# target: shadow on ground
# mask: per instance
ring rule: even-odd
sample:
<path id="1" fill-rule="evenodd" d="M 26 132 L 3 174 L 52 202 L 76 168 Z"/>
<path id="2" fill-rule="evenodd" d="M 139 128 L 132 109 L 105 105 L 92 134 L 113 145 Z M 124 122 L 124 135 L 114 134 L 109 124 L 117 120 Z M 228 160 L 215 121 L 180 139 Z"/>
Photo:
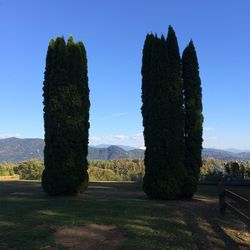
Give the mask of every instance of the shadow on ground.
<path id="1" fill-rule="evenodd" d="M 38 182 L 5 181 L 0 183 L 0 249 L 73 249 L 74 245 L 65 244 L 57 240 L 58 236 L 67 234 L 77 234 L 79 240 L 86 236 L 86 227 L 100 228 L 96 231 L 90 231 L 88 238 L 89 246 L 81 249 L 102 249 L 109 240 L 114 240 L 112 249 L 218 249 L 250 249 L 250 239 L 245 226 L 230 214 L 225 219 L 218 217 L 217 200 L 212 196 L 216 193 L 210 190 L 200 190 L 199 195 L 190 201 L 155 201 L 147 199 L 138 184 L 132 183 L 91 183 L 87 192 L 83 195 L 72 197 L 50 197 L 44 194 Z M 81 244 L 75 240 L 78 250 Z M 91 242 L 91 232 L 95 243 Z M 113 232 L 112 237 L 107 231 Z M 123 244 L 117 244 L 118 240 Z"/>

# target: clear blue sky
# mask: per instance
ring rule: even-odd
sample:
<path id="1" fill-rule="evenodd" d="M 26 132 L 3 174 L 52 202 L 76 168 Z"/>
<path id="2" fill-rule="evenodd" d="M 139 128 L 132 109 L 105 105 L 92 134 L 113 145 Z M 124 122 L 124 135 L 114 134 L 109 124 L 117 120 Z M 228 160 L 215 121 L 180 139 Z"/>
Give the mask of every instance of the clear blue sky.
<path id="1" fill-rule="evenodd" d="M 64 35 L 66 39 L 71 33 L 76 40 L 82 40 L 87 48 L 89 72 L 89 84 L 91 92 L 91 115 L 90 144 L 109 143 L 142 146 L 142 120 L 140 111 L 141 101 L 141 59 L 144 40 L 147 33 L 151 32 L 165 35 L 170 24 L 174 27 L 178 38 L 181 53 L 192 37 L 195 44 L 199 60 L 203 91 L 204 121 L 204 147 L 250 149 L 250 14 L 250 1 L 217 0 L 202 1 L 166 0 L 54 0 L 0 0 L 0 29 L 1 35 L 0 58 L 0 113 L 1 117 L 0 132 L 0 137 L 17 136 L 22 138 L 33 137 L 43 138 L 42 87 L 46 53 L 49 39 Z"/>

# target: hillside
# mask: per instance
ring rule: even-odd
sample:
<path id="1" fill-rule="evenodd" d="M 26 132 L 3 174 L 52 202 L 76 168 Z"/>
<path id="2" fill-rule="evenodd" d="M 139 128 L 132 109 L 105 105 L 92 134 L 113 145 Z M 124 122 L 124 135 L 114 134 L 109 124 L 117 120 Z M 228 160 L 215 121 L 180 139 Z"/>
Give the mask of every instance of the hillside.
<path id="1" fill-rule="evenodd" d="M 15 162 L 22 161 L 34 158 L 41 160 L 43 159 L 43 155 L 44 141 L 41 139 L 22 139 L 16 138 L 12 137 L 14 138 L 0 139 L 0 162 L 6 161 L 7 162 Z"/>
<path id="2" fill-rule="evenodd" d="M 204 148 L 202 154 L 203 158 L 214 158 L 220 160 L 228 161 L 229 160 L 241 160 L 243 161 L 250 160 L 250 152 L 244 152 L 236 153 L 223 150 L 210 148 Z"/>
<path id="3" fill-rule="evenodd" d="M 44 143 L 43 139 L 28 139 L 10 138 L 5 139 L 0 139 L 0 162 L 17 162 L 35 158 L 43 161 L 43 153 Z M 89 151 L 88 160 L 107 160 L 123 158 L 144 158 L 144 150 L 140 149 L 124 150 L 126 149 L 131 149 L 128 147 L 121 148 L 120 146 L 108 145 L 103 148 L 89 146 Z M 250 152 L 240 152 L 238 153 L 222 150 L 210 148 L 204 148 L 202 154 L 203 158 L 213 158 L 226 161 L 231 160 L 250 160 Z"/>

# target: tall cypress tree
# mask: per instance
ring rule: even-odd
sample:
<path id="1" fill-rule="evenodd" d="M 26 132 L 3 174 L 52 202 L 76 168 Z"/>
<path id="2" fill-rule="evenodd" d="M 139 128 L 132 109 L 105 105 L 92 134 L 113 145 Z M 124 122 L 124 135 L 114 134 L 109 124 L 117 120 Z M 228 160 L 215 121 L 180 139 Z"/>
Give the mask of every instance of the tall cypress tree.
<path id="1" fill-rule="evenodd" d="M 47 53 L 44 86 L 44 113 L 45 141 L 44 158 L 45 168 L 42 178 L 42 184 L 44 191 L 51 195 L 74 194 L 86 189 L 88 184 L 87 161 L 88 134 L 89 124 L 89 96 L 86 52 L 82 43 L 74 43 L 73 39 L 71 36 L 66 44 L 63 38 L 58 38 L 50 42 Z"/>
<path id="2" fill-rule="evenodd" d="M 162 189 L 165 182 L 162 174 L 164 171 L 163 157 L 164 159 L 164 139 L 161 134 L 163 126 L 163 120 L 159 118 L 161 115 L 164 108 L 161 104 L 163 94 L 161 87 L 164 83 L 166 79 L 166 71 L 167 67 L 166 62 L 167 58 L 165 53 L 167 52 L 164 38 L 159 39 L 156 35 L 147 35 L 145 42 L 143 51 L 142 74 L 142 109 L 144 132 L 144 136 L 146 149 L 145 154 L 145 174 L 143 182 L 143 189 L 148 196 L 154 198 L 162 198 Z"/>
<path id="3" fill-rule="evenodd" d="M 145 192 L 149 197 L 157 199 L 174 199 L 180 197 L 182 193 L 183 180 L 185 179 L 184 156 L 184 123 L 183 100 L 181 74 L 180 56 L 176 37 L 172 27 L 169 27 L 168 35 L 166 41 L 163 36 L 160 39 L 155 36 L 149 35 L 146 38 L 143 51 L 142 70 L 142 110 L 145 144 L 146 148 L 145 155 L 145 174 L 143 182 L 143 188 Z"/>
<path id="4" fill-rule="evenodd" d="M 181 60 L 180 56 L 178 43 L 177 38 L 173 29 L 170 25 L 169 27 L 166 41 L 169 61 L 167 83 L 166 87 L 168 90 L 168 103 L 166 113 L 165 111 L 166 120 L 168 124 L 168 134 L 166 138 L 168 145 L 168 151 L 167 155 L 168 163 L 169 175 L 170 183 L 169 188 L 171 192 L 170 198 L 178 198 L 182 196 L 184 181 L 186 178 L 186 172 L 184 166 L 184 155 L 185 151 L 184 136 L 184 111 L 183 107 L 184 103 L 183 92 L 183 83 L 181 77 Z"/>
<path id="5" fill-rule="evenodd" d="M 202 110 L 202 100 L 201 81 L 199 75 L 199 68 L 198 61 L 195 49 L 192 40 L 184 51 L 182 57 L 182 75 L 184 87 L 185 105 L 185 131 L 184 135 L 185 139 L 185 167 L 188 174 L 188 184 L 185 189 L 185 196 L 192 197 L 197 187 L 197 183 L 199 178 L 200 168 L 202 164 L 202 130 L 203 119 Z"/>

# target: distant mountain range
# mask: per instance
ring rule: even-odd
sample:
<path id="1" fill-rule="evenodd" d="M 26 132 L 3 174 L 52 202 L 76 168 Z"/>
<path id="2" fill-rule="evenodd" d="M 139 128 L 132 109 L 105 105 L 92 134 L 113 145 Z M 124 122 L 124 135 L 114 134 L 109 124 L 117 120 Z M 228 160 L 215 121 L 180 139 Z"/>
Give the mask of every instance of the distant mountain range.
<path id="1" fill-rule="evenodd" d="M 34 158 L 41 160 L 43 160 L 43 156 L 44 140 L 42 139 L 22 139 L 13 137 L 13 138 L 0 139 L 0 162 L 18 162 L 28 160 Z M 138 149 L 132 147 L 126 146 L 122 146 L 104 145 L 104 147 L 100 147 L 100 145 L 96 146 L 89 146 L 89 150 L 88 159 L 93 160 L 106 160 L 122 158 L 144 158 L 144 150 Z"/>
<path id="2" fill-rule="evenodd" d="M 205 158 L 214 158 L 220 160 L 226 161 L 231 160 L 241 160 L 243 161 L 250 160 L 250 153 L 249 151 L 245 152 L 241 152 L 239 149 L 237 153 L 236 152 L 232 152 L 224 150 L 217 149 L 211 148 L 204 148 L 202 153 L 202 157 Z"/>
<path id="3" fill-rule="evenodd" d="M 115 145 L 116 146 L 125 150 L 126 151 L 135 150 L 133 149 L 138 149 L 138 148 L 125 145 Z M 113 146 L 113 145 L 107 144 L 100 144 L 98 145 L 91 145 L 91 147 L 96 148 L 107 148 L 111 146 Z"/>
<path id="4" fill-rule="evenodd" d="M 43 159 L 43 155 L 44 141 L 41 139 L 22 139 L 16 138 L 12 137 L 14 138 L 0 139 L 0 162 L 16 162 L 23 161 L 34 158 L 41 160 Z"/>
<path id="5" fill-rule="evenodd" d="M 105 148 L 97 148 L 89 146 L 88 159 L 91 160 L 96 160 L 100 159 L 103 160 L 108 160 L 122 158 L 143 158 L 144 156 L 144 150 L 138 149 L 126 150 L 118 146 L 117 146 L 112 145 Z"/>
<path id="6" fill-rule="evenodd" d="M 5 139 L 0 139 L 0 162 L 17 162 L 24 161 L 29 159 L 36 158 L 43 161 L 43 153 L 44 143 L 43 139 L 30 139 L 10 138 Z M 144 158 L 144 150 L 122 145 L 116 146 L 103 144 L 105 145 L 89 146 L 88 160 L 106 160 L 124 158 Z M 229 160 L 250 160 L 250 152 L 239 152 L 235 148 L 233 153 L 229 151 L 210 148 L 204 148 L 202 154 L 203 158 L 213 158 L 226 161 Z"/>
<path id="7" fill-rule="evenodd" d="M 227 151 L 235 153 L 247 153 L 245 152 L 249 153 L 250 151 L 250 150 L 246 150 L 233 148 L 228 148 L 224 150 Z"/>

